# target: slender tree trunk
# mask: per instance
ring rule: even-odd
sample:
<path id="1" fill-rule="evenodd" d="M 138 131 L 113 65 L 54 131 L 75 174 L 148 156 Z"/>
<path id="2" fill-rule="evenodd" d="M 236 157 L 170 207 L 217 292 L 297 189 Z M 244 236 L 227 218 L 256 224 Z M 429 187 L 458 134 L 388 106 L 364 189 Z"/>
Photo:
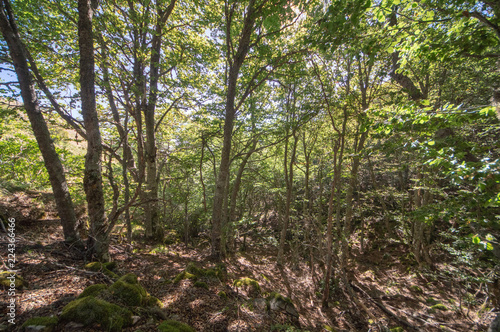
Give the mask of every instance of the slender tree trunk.
<path id="1" fill-rule="evenodd" d="M 350 175 L 349 184 L 346 195 L 346 203 L 345 228 L 348 237 L 352 232 L 352 227 L 353 205 L 353 195 L 357 182 L 357 175 L 359 167 L 360 162 L 360 158 L 359 153 L 363 149 L 365 141 L 368 135 L 368 131 L 364 131 L 361 135 L 356 147 L 355 148 L 355 154 L 352 161 L 351 167 L 351 171 Z"/>
<path id="2" fill-rule="evenodd" d="M 385 203 L 385 198 L 380 195 L 378 186 L 372 164 L 369 155 L 367 159 L 368 163 L 369 171 L 375 193 L 376 196 L 381 205 L 382 209 L 383 218 L 387 233 L 388 232 L 391 232 L 390 228 L 389 221 L 387 214 L 387 207 Z M 401 174 L 400 171 L 399 174 Z"/>
<path id="3" fill-rule="evenodd" d="M 204 182 L 203 173 L 204 150 L 205 144 L 205 139 L 203 135 L 203 133 L 201 139 L 202 139 L 201 150 L 201 154 L 199 168 L 200 178 L 200 182 L 202 186 L 203 200 L 203 204 L 205 214 L 207 211 L 206 192 L 206 187 Z"/>
<path id="4" fill-rule="evenodd" d="M 257 143 L 257 139 L 255 136 L 253 139 L 252 145 L 245 155 L 239 166 L 239 168 L 232 188 L 228 218 L 228 228 L 227 241 L 231 246 L 234 250 L 234 240 L 233 227 L 232 223 L 236 220 L 236 208 L 238 195 L 242 179 L 243 173 L 248 162 L 251 156 L 255 151 Z"/>
<path id="5" fill-rule="evenodd" d="M 57 209 L 62 224 L 65 241 L 71 243 L 79 243 L 80 240 L 75 228 L 77 223 L 71 196 L 69 192 L 62 164 L 56 151 L 48 128 L 40 109 L 35 90 L 33 81 L 29 70 L 27 53 L 19 35 L 12 10 L 8 0 L 3 0 L 0 4 L 0 28 L 9 50 L 20 85 L 22 99 L 34 134 L 43 158 L 45 166 L 49 175 L 49 179 L 51 184 Z"/>
<path id="6" fill-rule="evenodd" d="M 157 21 L 151 44 L 150 75 L 150 83 L 148 101 L 145 110 L 145 122 L 146 138 L 145 151 L 146 173 L 146 201 L 145 212 L 146 236 L 154 238 L 156 240 L 161 240 L 164 235 L 163 228 L 159 217 L 158 208 L 157 151 L 155 134 L 156 128 L 155 115 L 155 111 L 158 98 L 158 85 L 160 73 L 160 65 L 162 41 L 162 35 L 166 22 L 173 11 L 177 0 L 171 0 L 165 11 L 158 7 L 157 10 Z"/>
<path id="7" fill-rule="evenodd" d="M 255 21 L 254 13 L 255 9 L 255 0 L 250 0 L 246 10 L 245 17 L 237 51 L 233 59 L 228 59 L 230 66 L 227 80 L 227 84 L 224 127 L 223 132 L 223 145 L 221 153 L 221 159 L 215 189 L 212 216 L 211 251 L 212 258 L 216 260 L 222 260 L 222 255 L 221 240 L 223 219 L 224 197 L 227 193 L 225 189 L 229 173 L 231 145 L 233 128 L 236 115 L 235 101 L 236 95 L 237 83 L 239 72 L 249 50 L 250 44 L 250 38 L 254 27 Z M 231 25 L 227 25 L 226 30 L 227 38 L 230 38 Z"/>
<path id="8" fill-rule="evenodd" d="M 127 243 L 130 245 L 132 242 L 132 227 L 130 215 L 130 209 L 128 206 L 130 199 L 130 189 L 128 173 L 127 162 L 128 158 L 124 155 L 128 154 L 125 148 L 123 151 L 124 156 L 122 164 L 122 170 L 124 186 L 124 204 L 126 207 L 124 218 L 125 218 L 125 222 L 127 229 Z M 123 141 L 124 147 L 129 146 L 128 141 L 128 113 L 125 114 L 124 132 L 124 136 Z"/>
<path id="9" fill-rule="evenodd" d="M 330 196 L 328 203 L 327 231 L 326 236 L 327 240 L 326 251 L 326 269 L 324 279 L 324 289 L 322 299 L 322 307 L 327 308 L 330 295 L 330 282 L 332 274 L 333 238 L 333 222 L 334 204 L 335 190 L 337 186 L 337 175 L 338 169 L 337 165 L 338 161 L 338 153 L 340 146 L 340 139 L 335 143 L 334 152 L 334 156 L 333 160 L 334 166 L 334 176 L 331 187 Z"/>
<path id="10" fill-rule="evenodd" d="M 88 246 L 89 254 L 94 258 L 101 261 L 105 261 L 109 260 L 109 243 L 107 221 L 105 215 L 104 197 L 103 193 L 101 155 L 102 151 L 101 138 L 96 107 L 95 91 L 94 54 L 92 24 L 93 9 L 89 0 L 78 0 L 78 7 L 79 16 L 78 25 L 78 34 L 80 54 L 80 78 L 82 105 L 82 113 L 88 139 L 87 142 L 87 152 L 85 162 L 84 187 L 88 206 L 88 212 L 90 220 L 90 232 L 88 242 Z"/>
<path id="11" fill-rule="evenodd" d="M 296 133 L 296 129 L 294 126 L 292 134 L 294 141 L 292 146 L 292 150 L 290 158 L 289 167 L 287 165 L 287 156 L 288 138 L 286 143 L 285 152 L 285 163 L 284 163 L 287 193 L 285 205 L 285 213 L 282 227 L 280 237 L 280 241 L 277 260 L 277 264 L 281 266 L 283 265 L 284 250 L 286 242 L 286 235 L 289 227 L 290 215 L 290 210 L 292 198 L 293 188 L 294 168 L 293 166 L 295 161 L 296 151 L 298 141 L 298 137 Z"/>

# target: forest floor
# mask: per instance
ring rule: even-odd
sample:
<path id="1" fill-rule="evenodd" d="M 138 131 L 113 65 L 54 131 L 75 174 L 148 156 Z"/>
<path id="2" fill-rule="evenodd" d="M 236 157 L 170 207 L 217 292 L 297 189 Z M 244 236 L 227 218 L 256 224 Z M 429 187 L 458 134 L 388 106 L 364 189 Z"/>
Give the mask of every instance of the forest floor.
<path id="1" fill-rule="evenodd" d="M 161 319 L 174 319 L 188 324 L 199 331 L 386 331 L 390 328 L 394 331 L 484 331 L 496 313 L 483 305 L 486 297 L 485 285 L 467 288 L 454 277 L 456 268 L 446 253 L 437 249 L 431 252 L 436 263 L 432 268 L 419 268 L 409 257 L 407 246 L 397 239 L 380 239 L 368 236 L 363 254 L 354 244 L 350 263 L 350 277 L 353 293 L 367 310 L 355 305 L 351 297 L 340 287 L 341 283 L 334 282 L 329 308 L 321 308 L 320 268 L 316 266 L 314 274 L 306 259 L 290 260 L 283 269 L 276 266 L 277 247 L 249 241 L 245 252 L 238 252 L 224 261 L 228 277 L 226 281 L 212 280 L 208 282 L 208 289 L 194 287 L 193 281 L 188 279 L 175 283 L 169 282 L 192 262 L 201 267 L 212 267 L 216 265 L 208 259 L 209 252 L 208 241 L 202 242 L 195 248 L 181 244 L 162 246 L 135 244 L 132 251 L 114 237 L 111 247 L 112 259 L 118 263 L 118 270 L 123 273 L 134 273 L 149 293 L 159 299 L 163 305 L 159 318 L 144 315 L 135 324 L 123 331 L 156 331 Z M 5 287 L 0 294 L 0 330 L 20 331 L 23 324 L 29 317 L 59 315 L 63 307 L 78 296 L 87 286 L 98 283 L 111 283 L 110 278 L 99 272 L 86 271 L 84 267 L 86 263 L 64 245 L 59 221 L 46 214 L 42 219 L 19 221 L 16 229 L 17 249 L 16 253 L 17 267 L 29 286 L 16 291 L 17 313 L 15 327 L 7 322 L 7 304 L 9 300 Z M 285 312 L 274 311 L 268 312 L 262 299 L 272 291 L 279 292 L 292 300 L 300 316 L 298 322 Z M 249 277 L 259 282 L 263 295 L 255 295 L 233 285 L 235 279 Z M 19 211 L 23 206 L 30 210 L 32 197 L 24 195 L 7 201 Z M 7 239 L 3 233 L 0 237 L 0 255 L 5 263 L 7 256 Z M 76 331 L 71 325 L 59 324 L 54 331 Z M 78 331 L 100 331 L 99 327 L 77 328 Z M 220 297 L 222 290 L 228 298 Z"/>

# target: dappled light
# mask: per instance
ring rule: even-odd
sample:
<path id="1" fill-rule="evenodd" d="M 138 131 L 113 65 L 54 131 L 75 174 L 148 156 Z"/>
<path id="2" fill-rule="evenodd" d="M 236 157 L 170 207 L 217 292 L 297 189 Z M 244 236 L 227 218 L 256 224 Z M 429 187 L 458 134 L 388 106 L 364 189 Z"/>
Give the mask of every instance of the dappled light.
<path id="1" fill-rule="evenodd" d="M 500 331 L 500 8 L 498 1 L 445 0 L 250 0 L 24 1 L 0 0 L 0 331 L 10 331 L 299 332 Z"/>

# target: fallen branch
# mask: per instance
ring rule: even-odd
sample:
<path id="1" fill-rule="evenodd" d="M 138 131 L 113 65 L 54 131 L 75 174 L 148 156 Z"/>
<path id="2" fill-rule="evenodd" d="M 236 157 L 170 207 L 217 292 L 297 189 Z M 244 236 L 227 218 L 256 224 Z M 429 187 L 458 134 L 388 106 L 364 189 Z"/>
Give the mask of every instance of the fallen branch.
<path id="1" fill-rule="evenodd" d="M 379 301 L 378 301 L 370 296 L 367 292 L 362 289 L 360 285 L 355 284 L 352 280 L 352 285 L 361 292 L 371 301 L 376 304 L 379 308 L 399 323 L 410 329 L 415 331 L 419 331 L 419 328 L 414 326 L 408 322 L 408 321 L 403 318 L 400 317 L 394 313 L 385 306 Z"/>

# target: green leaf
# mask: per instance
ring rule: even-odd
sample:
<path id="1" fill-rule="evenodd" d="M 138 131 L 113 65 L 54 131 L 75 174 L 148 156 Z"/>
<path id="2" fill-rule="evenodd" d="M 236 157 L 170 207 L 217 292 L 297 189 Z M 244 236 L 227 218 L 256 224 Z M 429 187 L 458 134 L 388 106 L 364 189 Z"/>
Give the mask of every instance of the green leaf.
<path id="1" fill-rule="evenodd" d="M 479 237 L 477 235 L 477 234 L 472 237 L 472 242 L 475 244 L 479 244 L 481 241 Z"/>

